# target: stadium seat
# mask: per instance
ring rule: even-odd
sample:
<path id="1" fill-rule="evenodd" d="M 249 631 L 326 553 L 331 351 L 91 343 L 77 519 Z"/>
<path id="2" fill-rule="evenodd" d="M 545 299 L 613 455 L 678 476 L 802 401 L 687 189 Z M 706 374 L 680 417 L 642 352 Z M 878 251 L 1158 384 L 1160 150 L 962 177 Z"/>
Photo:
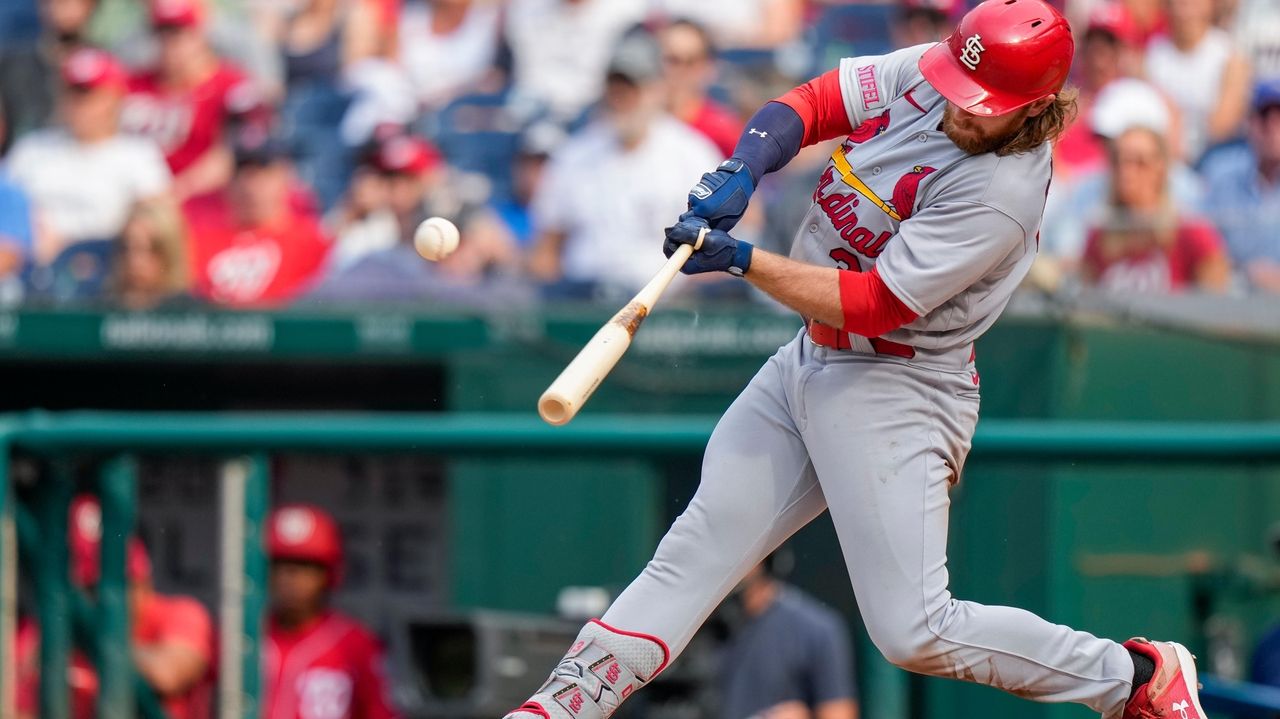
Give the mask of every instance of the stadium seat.
<path id="1" fill-rule="evenodd" d="M 336 87 L 322 83 L 308 83 L 291 87 L 281 110 L 282 124 L 295 145 L 297 170 L 301 179 L 313 188 L 323 207 L 328 209 L 340 198 L 348 183 L 352 170 L 352 153 L 343 142 L 338 129 L 350 103 L 350 97 Z"/>
<path id="2" fill-rule="evenodd" d="M 463 172 L 481 174 L 490 180 L 494 199 L 501 200 L 510 198 L 512 189 L 511 163 L 519 145 L 521 123 L 508 109 L 505 94 L 476 94 L 459 97 L 437 113 L 427 117 L 418 125 L 418 129 L 438 146 L 451 166 Z"/>
<path id="3" fill-rule="evenodd" d="M 0 3 L 0 44 L 7 45 L 16 41 L 34 39 L 39 33 L 39 20 L 35 0 L 6 0 Z"/>
<path id="4" fill-rule="evenodd" d="M 893 49 L 891 27 L 896 5 L 876 4 L 847 4 L 827 7 L 812 26 L 810 43 L 812 48 L 816 74 L 831 68 L 842 58 L 887 53 Z"/>

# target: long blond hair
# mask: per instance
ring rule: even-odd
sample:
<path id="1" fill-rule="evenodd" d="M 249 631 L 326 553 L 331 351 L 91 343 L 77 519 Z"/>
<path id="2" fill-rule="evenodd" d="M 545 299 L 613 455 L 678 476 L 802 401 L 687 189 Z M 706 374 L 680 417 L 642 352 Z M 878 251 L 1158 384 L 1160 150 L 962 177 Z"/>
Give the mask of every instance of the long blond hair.
<path id="1" fill-rule="evenodd" d="M 1074 88 L 1064 88 L 1056 94 L 1054 101 L 1037 116 L 1027 118 L 1017 133 L 1001 147 L 995 151 L 997 155 L 1004 156 L 1029 152 L 1046 142 L 1054 142 L 1062 135 L 1078 113 L 1078 91 Z"/>
<path id="2" fill-rule="evenodd" d="M 1164 167 L 1164 175 L 1160 189 L 1160 200 L 1154 211 L 1138 213 L 1125 206 L 1120 198 L 1117 183 L 1113 180 L 1110 184 L 1107 206 L 1100 227 L 1099 248 L 1105 258 L 1112 261 L 1134 247 L 1136 238 L 1148 233 L 1154 239 L 1155 245 L 1166 250 L 1175 243 L 1179 221 L 1179 216 L 1171 197 L 1170 180 L 1170 154 L 1167 140 L 1159 131 L 1143 126 L 1136 126 L 1126 130 L 1108 143 L 1107 150 L 1112 176 L 1118 163 L 1118 145 L 1120 138 L 1129 133 L 1144 133 L 1154 140 Z"/>
<path id="3" fill-rule="evenodd" d="M 131 211 L 118 244 L 118 252 L 124 252 L 125 233 L 129 233 L 135 222 L 142 221 L 150 226 L 155 249 L 165 266 L 164 278 L 161 288 L 165 295 L 177 295 L 189 291 L 191 282 L 188 249 L 188 233 L 184 219 L 172 201 L 150 200 L 136 203 Z M 112 276 L 113 293 L 117 296 L 128 291 L 123 274 L 123 263 L 117 262 Z"/>

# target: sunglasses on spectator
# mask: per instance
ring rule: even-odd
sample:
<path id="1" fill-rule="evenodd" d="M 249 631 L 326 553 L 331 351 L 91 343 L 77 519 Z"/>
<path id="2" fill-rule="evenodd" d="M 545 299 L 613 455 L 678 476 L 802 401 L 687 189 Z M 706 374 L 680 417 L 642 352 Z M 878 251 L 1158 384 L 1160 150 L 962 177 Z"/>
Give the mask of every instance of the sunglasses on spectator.
<path id="1" fill-rule="evenodd" d="M 662 58 L 663 63 L 672 66 L 691 66 L 699 64 L 707 60 L 707 55 L 686 55 L 664 54 Z"/>
<path id="2" fill-rule="evenodd" d="M 1114 159 L 1117 165 L 1127 165 L 1145 168 L 1150 168 L 1158 166 L 1165 160 L 1157 154 L 1127 154 L 1118 156 Z"/>

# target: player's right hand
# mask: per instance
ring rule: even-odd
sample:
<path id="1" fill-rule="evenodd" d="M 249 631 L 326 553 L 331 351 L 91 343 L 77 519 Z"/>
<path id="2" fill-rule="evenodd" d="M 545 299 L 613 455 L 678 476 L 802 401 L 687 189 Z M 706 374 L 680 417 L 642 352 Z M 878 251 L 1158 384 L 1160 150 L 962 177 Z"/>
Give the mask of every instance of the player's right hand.
<path id="1" fill-rule="evenodd" d="M 704 219 L 685 213 L 677 224 L 666 229 L 663 251 L 668 258 L 683 244 L 699 247 L 682 266 L 681 272 L 688 275 L 722 271 L 741 277 L 749 270 L 754 247 L 749 243 L 737 240 L 722 230 L 708 229 L 708 225 Z"/>
<path id="2" fill-rule="evenodd" d="M 714 172 L 703 174 L 701 180 L 689 191 L 688 204 L 690 213 L 706 220 L 712 229 L 727 231 L 732 229 L 745 213 L 749 200 L 755 189 L 754 181 L 748 168 L 741 160 L 731 159 L 723 161 Z"/>

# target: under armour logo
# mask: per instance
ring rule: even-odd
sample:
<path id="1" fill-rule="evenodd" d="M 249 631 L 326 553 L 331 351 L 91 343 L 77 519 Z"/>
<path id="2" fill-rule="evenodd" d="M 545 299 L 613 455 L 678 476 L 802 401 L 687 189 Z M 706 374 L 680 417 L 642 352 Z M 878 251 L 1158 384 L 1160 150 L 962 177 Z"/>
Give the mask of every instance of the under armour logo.
<path id="1" fill-rule="evenodd" d="M 1188 709 L 1190 705 L 1188 701 L 1184 700 L 1179 702 L 1175 702 L 1172 706 L 1172 709 L 1179 712 L 1181 719 L 1189 719 L 1189 714 Z"/>
<path id="2" fill-rule="evenodd" d="M 709 198 L 712 194 L 712 190 L 703 183 L 699 183 L 691 189 L 690 194 L 695 198 L 699 200 L 704 200 Z"/>
<path id="3" fill-rule="evenodd" d="M 971 70 L 976 70 L 981 58 L 981 53 L 985 51 L 985 47 L 981 43 L 980 35 L 974 34 L 965 41 L 965 46 L 958 56 L 961 63 Z"/>
<path id="4" fill-rule="evenodd" d="M 585 677 L 584 666 L 579 662 L 566 658 L 559 664 L 553 672 L 554 676 L 581 679 Z"/>
<path id="5" fill-rule="evenodd" d="M 768 135 L 767 131 L 762 131 L 754 128 L 750 128 L 748 134 L 761 136 L 760 137 L 765 139 Z"/>

